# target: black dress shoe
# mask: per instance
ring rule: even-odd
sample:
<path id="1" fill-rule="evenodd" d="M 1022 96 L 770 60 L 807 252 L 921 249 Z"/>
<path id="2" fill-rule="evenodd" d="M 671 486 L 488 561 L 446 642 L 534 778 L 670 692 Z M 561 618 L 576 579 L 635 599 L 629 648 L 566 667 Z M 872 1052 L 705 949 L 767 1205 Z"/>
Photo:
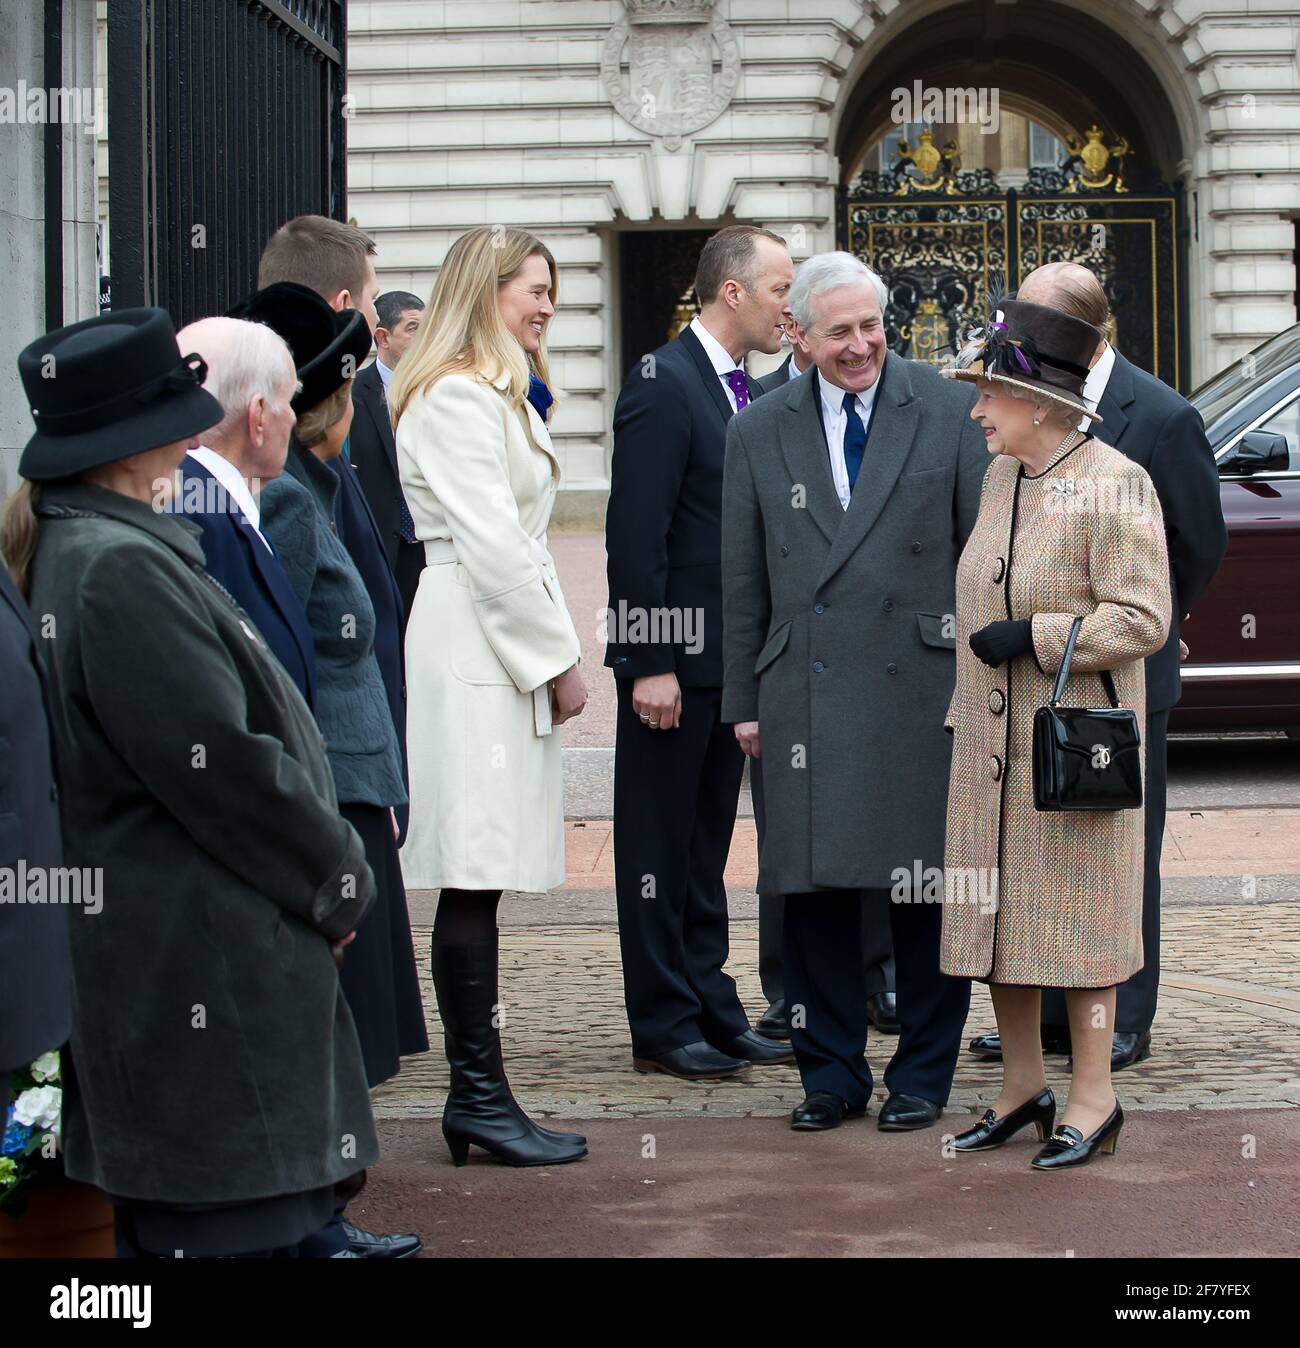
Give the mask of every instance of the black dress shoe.
<path id="1" fill-rule="evenodd" d="M 1151 1057 L 1151 1036 L 1149 1031 L 1141 1032 L 1117 1032 L 1113 1035 L 1111 1061 L 1111 1070 L 1115 1071 L 1135 1064 Z"/>
<path id="2" fill-rule="evenodd" d="M 752 1029 L 719 1046 L 719 1052 L 759 1065 L 767 1065 L 791 1063 L 795 1061 L 794 1051 L 788 1043 L 784 1044 L 765 1038 Z"/>
<path id="3" fill-rule="evenodd" d="M 799 1131 L 821 1131 L 836 1128 L 845 1118 L 860 1118 L 867 1114 L 867 1106 L 851 1107 L 839 1096 L 830 1092 L 819 1091 L 809 1094 L 801 1104 L 791 1114 L 791 1129 Z"/>
<path id="4" fill-rule="evenodd" d="M 414 1234 L 375 1234 L 364 1230 L 345 1220 L 343 1225 L 351 1251 L 356 1257 L 374 1259 L 404 1259 L 418 1254 L 423 1247 L 421 1238 Z"/>
<path id="5" fill-rule="evenodd" d="M 894 1093 L 889 1096 L 879 1115 L 877 1126 L 881 1131 L 908 1131 L 931 1127 L 942 1115 L 943 1107 L 933 1102 L 906 1094 Z"/>
<path id="6" fill-rule="evenodd" d="M 870 996 L 867 1003 L 868 1017 L 870 1024 L 879 1032 L 889 1034 L 898 1034 L 902 1030 L 897 1015 L 897 1001 L 895 992 L 884 991 Z"/>
<path id="7" fill-rule="evenodd" d="M 973 1055 L 989 1061 L 1002 1061 L 1002 1049 L 1000 1035 L 996 1032 L 978 1035 L 969 1043 L 968 1048 Z M 1057 1027 L 1043 1026 L 1041 1033 L 1041 1041 L 1044 1054 L 1067 1056 L 1071 1053 L 1071 1048 L 1068 1031 Z"/>
<path id="8" fill-rule="evenodd" d="M 757 1032 L 767 1038 L 779 1040 L 788 1040 L 790 1036 L 788 1017 L 784 999 L 779 999 L 770 1005 L 755 1027 Z"/>
<path id="9" fill-rule="evenodd" d="M 986 1110 L 980 1122 L 970 1129 L 956 1136 L 951 1145 L 956 1151 L 971 1152 L 996 1148 L 1006 1143 L 1016 1133 L 1031 1123 L 1035 1124 L 1040 1142 L 1048 1139 L 1054 1125 L 1056 1109 L 1055 1097 L 1049 1087 L 1045 1089 L 1001 1118 L 996 1117 L 992 1109 Z"/>
<path id="10" fill-rule="evenodd" d="M 633 1066 L 640 1073 L 660 1072 L 689 1080 L 712 1079 L 728 1077 L 749 1068 L 751 1062 L 719 1052 L 703 1040 L 682 1046 L 653 1057 L 633 1057 Z"/>
<path id="11" fill-rule="evenodd" d="M 1085 1138 L 1079 1129 L 1068 1125 L 1058 1126 L 1043 1147 L 1031 1161 L 1033 1167 L 1040 1170 L 1053 1170 L 1087 1164 L 1095 1154 L 1113 1154 L 1116 1149 L 1118 1136 L 1124 1121 L 1122 1108 L 1117 1100 L 1111 1114 L 1095 1132 Z"/>

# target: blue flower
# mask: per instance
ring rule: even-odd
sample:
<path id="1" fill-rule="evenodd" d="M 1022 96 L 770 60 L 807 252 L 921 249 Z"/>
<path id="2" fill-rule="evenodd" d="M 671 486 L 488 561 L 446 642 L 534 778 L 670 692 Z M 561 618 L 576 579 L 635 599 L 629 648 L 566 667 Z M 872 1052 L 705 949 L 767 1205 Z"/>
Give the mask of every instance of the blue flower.
<path id="1" fill-rule="evenodd" d="M 6 1125 L 0 1147 L 0 1154 L 8 1156 L 22 1155 L 32 1132 L 32 1128 L 17 1122 L 13 1117 L 13 1107 L 11 1103 L 7 1114 Z"/>

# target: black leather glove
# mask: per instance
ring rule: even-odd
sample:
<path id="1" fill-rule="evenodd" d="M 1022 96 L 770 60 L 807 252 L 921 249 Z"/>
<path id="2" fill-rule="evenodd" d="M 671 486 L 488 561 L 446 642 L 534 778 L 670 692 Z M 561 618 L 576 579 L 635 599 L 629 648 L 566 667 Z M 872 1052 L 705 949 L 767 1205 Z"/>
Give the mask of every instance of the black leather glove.
<path id="1" fill-rule="evenodd" d="M 971 634 L 969 641 L 971 649 L 980 660 L 991 667 L 1000 666 L 1014 656 L 1029 653 L 1033 648 L 1031 620 L 1004 620 L 991 623 Z"/>

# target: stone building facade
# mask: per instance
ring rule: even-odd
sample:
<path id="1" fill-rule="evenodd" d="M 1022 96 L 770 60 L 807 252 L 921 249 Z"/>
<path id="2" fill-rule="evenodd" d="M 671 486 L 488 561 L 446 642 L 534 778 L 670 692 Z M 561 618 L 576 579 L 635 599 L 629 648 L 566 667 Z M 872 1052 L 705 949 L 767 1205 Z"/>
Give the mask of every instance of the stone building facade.
<path id="1" fill-rule="evenodd" d="M 469 226 L 501 222 L 526 226 L 546 239 L 561 267 L 559 310 L 549 339 L 564 400 L 555 420 L 571 515 L 595 517 L 607 486 L 612 404 L 633 352 L 625 349 L 654 270 L 629 273 L 628 259 L 732 222 L 754 222 L 785 235 L 796 258 L 837 245 L 840 193 L 898 129 L 893 95 L 902 87 L 980 86 L 1000 96 L 1001 125 L 995 138 L 968 124 L 955 128 L 966 168 L 983 162 L 1003 186 L 1025 180 L 1033 137 L 1080 138 L 1094 122 L 1132 145 L 1130 159 L 1180 190 L 1184 214 L 1178 258 L 1186 298 L 1184 364 L 1192 386 L 1296 319 L 1296 244 L 1300 202 L 1300 8 L 1265 0 L 559 0 L 351 0 L 349 7 L 349 213 L 378 240 L 383 284 L 427 293 L 450 241 Z"/>

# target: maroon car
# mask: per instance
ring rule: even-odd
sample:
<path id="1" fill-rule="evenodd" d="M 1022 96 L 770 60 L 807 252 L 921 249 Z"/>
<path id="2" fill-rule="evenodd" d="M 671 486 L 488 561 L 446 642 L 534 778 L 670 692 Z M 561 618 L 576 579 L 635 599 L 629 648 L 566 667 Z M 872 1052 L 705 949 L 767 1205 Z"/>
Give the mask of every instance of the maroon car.
<path id="1" fill-rule="evenodd" d="M 1190 399 L 1202 415 L 1219 470 L 1222 507 L 1229 538 L 1226 559 L 1181 632 L 1191 654 L 1182 667 L 1183 699 L 1171 714 L 1170 731 L 1282 730 L 1300 737 L 1300 327 L 1299 323 L 1260 346 L 1201 387 Z"/>

